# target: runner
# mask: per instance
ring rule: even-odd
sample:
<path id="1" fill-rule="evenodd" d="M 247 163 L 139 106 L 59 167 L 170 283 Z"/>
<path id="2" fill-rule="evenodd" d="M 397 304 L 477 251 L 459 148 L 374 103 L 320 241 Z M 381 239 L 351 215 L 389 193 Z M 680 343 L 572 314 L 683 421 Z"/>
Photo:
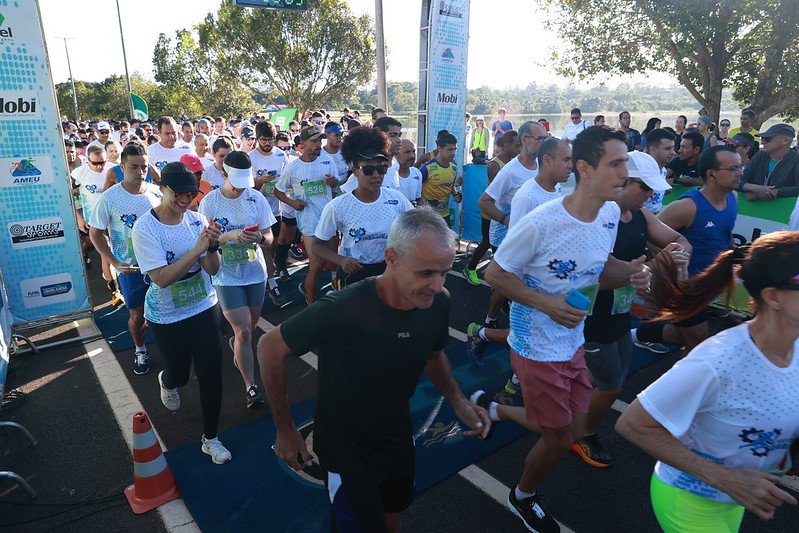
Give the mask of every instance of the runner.
<path id="1" fill-rule="evenodd" d="M 799 435 L 799 314 L 799 232 L 775 232 L 759 237 L 748 250 L 741 248 L 725 251 L 698 276 L 682 282 L 667 272 L 655 274 L 651 292 L 662 319 L 678 321 L 702 312 L 708 303 L 734 284 L 738 276 L 755 301 L 755 319 L 720 333 L 700 345 L 640 394 L 619 419 L 615 430 L 658 460 L 650 484 L 650 496 L 657 521 L 666 533 L 693 531 L 738 532 L 746 508 L 763 520 L 773 518 L 778 507 L 784 504 L 797 505 L 796 499 L 775 484 L 790 466 L 787 450 Z"/>
<path id="2" fill-rule="evenodd" d="M 138 266 L 134 253 L 132 242 L 132 229 L 136 221 L 149 210 L 159 205 L 162 196 L 157 186 L 145 181 L 149 165 L 146 150 L 140 144 L 130 144 L 123 149 L 121 155 L 121 163 L 124 174 L 124 179 L 101 194 L 91 214 L 89 234 L 92 242 L 101 257 L 117 270 L 117 282 L 129 312 L 128 329 L 135 345 L 134 366 L 134 373 L 138 375 L 146 374 L 149 370 L 148 356 L 145 341 L 144 301 L 148 286 Z"/>
<path id="3" fill-rule="evenodd" d="M 414 452 L 409 404 L 422 372 L 437 386 L 468 430 L 462 434 L 467 437 L 486 437 L 491 424 L 484 410 L 473 405 L 461 393 L 443 349 L 448 341 L 449 295 L 442 285 L 447 272 L 451 269 L 455 254 L 453 235 L 440 216 L 425 207 L 401 213 L 392 225 L 385 251 L 386 272 L 323 298 L 261 337 L 258 344 L 259 361 L 277 431 L 274 453 L 290 467 L 300 471 L 314 460 L 292 419 L 287 392 L 286 360 L 293 354 L 298 356 L 314 349 L 320 354 L 319 386 L 314 423 L 313 451 L 326 471 L 333 526 L 340 533 L 401 531 L 401 512 L 411 504 L 414 490 Z"/>
<path id="4" fill-rule="evenodd" d="M 223 314 L 233 329 L 235 335 L 230 340 L 230 347 L 234 354 L 234 364 L 244 380 L 246 408 L 250 408 L 264 403 L 255 380 L 254 356 L 252 349 L 252 335 L 259 319 L 265 294 L 266 266 L 262 249 L 268 249 L 272 240 L 271 228 L 276 222 L 268 203 L 262 194 L 252 188 L 254 184 L 251 160 L 244 151 L 231 151 L 224 160 L 223 173 L 226 183 L 218 189 L 211 191 L 200 203 L 199 212 L 220 227 L 221 234 L 219 240 L 222 263 L 220 269 L 212 278 Z"/>
<path id="5" fill-rule="evenodd" d="M 191 153 L 192 149 L 190 145 L 178 140 L 178 127 L 174 119 L 170 116 L 164 116 L 159 118 L 157 122 L 159 141 L 149 146 L 148 151 L 149 158 L 154 167 L 159 171 L 169 162 L 178 162 L 181 156 L 187 153 Z"/>
<path id="6" fill-rule="evenodd" d="M 195 154 L 185 154 L 180 158 L 180 162 L 185 164 L 193 173 L 196 179 L 197 185 L 201 192 L 192 200 L 188 208 L 193 211 L 198 211 L 200 200 L 210 193 L 212 189 L 210 184 L 206 181 L 202 179 L 204 168 L 200 159 Z"/>
<path id="7" fill-rule="evenodd" d="M 342 155 L 341 149 L 343 138 L 345 131 L 343 127 L 337 122 L 330 121 L 325 124 L 324 128 L 324 132 L 327 137 L 323 149 L 334 163 L 336 172 L 334 173 L 340 184 L 346 181 L 349 168 Z"/>
<path id="8" fill-rule="evenodd" d="M 321 141 L 327 136 L 312 127 L 306 127 L 300 134 L 300 139 L 302 155 L 286 166 L 275 187 L 275 196 L 286 205 L 283 211 L 284 216 L 296 217 L 296 221 L 303 238 L 306 249 L 310 249 L 323 207 L 332 199 L 332 188 L 338 185 L 334 163 L 327 154 L 322 153 Z M 316 301 L 317 280 L 323 264 L 316 254 L 308 254 L 309 264 L 304 284 L 300 283 L 299 290 L 304 294 L 308 306 Z M 280 230 L 283 235 L 286 228 L 285 224 Z M 287 237 L 293 238 L 293 233 Z"/>
<path id="9" fill-rule="evenodd" d="M 386 269 L 385 256 L 386 241 L 392 223 L 400 213 L 414 208 L 400 191 L 383 187 L 383 177 L 388 170 L 390 143 L 386 135 L 376 128 L 356 128 L 348 132 L 341 149 L 344 160 L 351 167 L 359 185 L 354 191 L 335 198 L 324 207 L 317 227 L 311 252 L 318 255 L 321 259 L 338 265 L 335 277 L 339 288 L 350 285 L 365 278 L 382 274 Z M 342 235 L 338 253 L 332 250 L 337 234 Z"/>
<path id="10" fill-rule="evenodd" d="M 521 149 L 521 145 L 518 138 L 518 132 L 512 130 L 507 132 L 497 141 L 499 152 L 496 156 L 489 160 L 487 169 L 488 181 L 489 185 L 504 166 L 513 159 L 519 155 Z M 469 283 L 473 285 L 480 285 L 480 279 L 477 272 L 478 265 L 490 247 L 490 224 L 491 220 L 481 209 L 481 228 L 482 240 L 475 249 L 469 262 L 464 268 L 463 273 Z"/>
<path id="11" fill-rule="evenodd" d="M 422 193 L 422 176 L 421 171 L 417 168 L 412 166 L 415 160 L 415 156 L 416 150 L 413 142 L 408 139 L 402 139 L 401 144 L 400 152 L 395 159 L 399 165 L 397 172 L 399 180 L 399 190 L 415 207 L 421 199 Z"/>
<path id="12" fill-rule="evenodd" d="M 173 413 L 180 408 L 179 388 L 188 383 L 193 368 L 199 385 L 200 401 L 203 422 L 202 451 L 210 456 L 215 464 L 230 462 L 231 454 L 218 440 L 217 431 L 222 395 L 221 363 L 222 359 L 221 326 L 217 297 L 208 274 L 217 274 L 220 267 L 219 243 L 220 229 L 217 224 L 208 222 L 203 215 L 188 210 L 189 203 L 199 191 L 194 174 L 183 163 L 173 162 L 163 166 L 160 189 L 163 196 L 160 204 L 140 217 L 134 225 L 132 236 L 135 255 L 141 271 L 151 279 L 146 296 L 144 314 L 164 362 L 165 369 L 158 374 L 162 404 Z"/>
<path id="13" fill-rule="evenodd" d="M 514 225 L 517 221 L 543 203 L 562 196 L 560 184 L 566 181 L 572 169 L 571 150 L 570 145 L 564 141 L 554 138 L 548 138 L 539 147 L 537 157 L 539 172 L 534 178 L 523 183 L 511 201 L 511 215 L 509 226 Z M 496 329 L 496 320 L 490 322 L 486 318 L 486 323 L 491 325 L 482 326 L 473 322 L 467 327 L 467 352 L 475 364 L 482 366 L 485 351 L 491 341 L 507 344 L 508 329 Z M 505 384 L 505 391 L 509 394 L 517 394 L 519 381 L 514 373 Z M 507 138 L 508 133 L 503 138 Z"/>
<path id="14" fill-rule="evenodd" d="M 440 134 L 436 140 L 437 155 L 420 167 L 423 182 L 422 195 L 425 204 L 429 205 L 435 211 L 452 227 L 453 223 L 453 211 L 449 206 L 450 197 L 454 197 L 459 202 L 456 192 L 456 184 L 463 178 L 459 173 L 459 167 L 453 162 L 457 152 L 457 138 L 450 133 L 445 132 Z"/>
<path id="15" fill-rule="evenodd" d="M 235 149 L 231 139 L 224 136 L 220 136 L 213 142 L 212 151 L 214 159 L 214 163 L 206 167 L 201 178 L 210 184 L 213 190 L 220 188 L 225 182 L 223 174 L 223 167 L 224 161 L 228 154 Z"/>
<path id="16" fill-rule="evenodd" d="M 255 149 L 248 153 L 252 162 L 255 188 L 259 190 L 269 203 L 273 215 L 276 220 L 272 227 L 272 234 L 273 238 L 271 246 L 262 248 L 266 260 L 268 293 L 274 305 L 280 307 L 286 304 L 287 300 L 282 295 L 275 277 L 276 271 L 274 259 L 274 246 L 280 233 L 280 202 L 274 195 L 274 187 L 287 162 L 288 158 L 284 151 L 274 149 L 276 134 L 275 126 L 269 122 L 261 121 L 255 125 L 256 142 Z"/>
<path id="17" fill-rule="evenodd" d="M 541 437 L 527 456 L 519 485 L 510 491 L 507 505 L 531 531 L 548 532 L 561 530 L 556 521 L 542 509 L 536 490 L 575 441 L 586 435 L 585 427 L 591 392 L 583 351 L 583 319 L 588 313 L 566 302 L 568 292 L 581 289 L 582 298 L 572 292 L 567 299 L 583 308 L 590 308 L 597 290 L 600 273 L 609 279 L 626 279 L 640 289 L 648 285 L 649 273 L 642 256 L 631 263 L 607 262 L 615 240 L 620 211 L 616 203 L 627 178 L 626 134 L 599 126 L 591 126 L 577 136 L 572 148 L 579 184 L 573 193 L 563 199 L 549 202 L 523 218 L 511 229 L 486 273 L 487 280 L 503 295 L 514 300 L 510 318 L 510 338 L 512 366 L 520 380 L 529 427 L 541 432 Z"/>
<path id="18" fill-rule="evenodd" d="M 87 163 L 74 169 L 71 175 L 73 181 L 77 187 L 80 203 L 80 207 L 76 210 L 77 228 L 84 238 L 89 238 L 90 234 L 89 220 L 91 220 L 92 212 L 101 194 L 105 189 L 107 174 L 112 165 L 107 162 L 106 153 L 102 146 L 94 145 L 87 148 Z M 115 306 L 124 302 L 115 280 L 108 259 L 101 255 L 101 262 L 102 276 L 111 295 L 111 304 Z"/>
<path id="19" fill-rule="evenodd" d="M 630 333 L 631 324 L 630 311 L 636 292 L 631 284 L 600 279 L 600 290 L 591 314 L 586 319 L 584 332 L 585 340 L 585 360 L 595 386 L 591 399 L 586 426 L 587 435 L 575 442 L 571 449 L 588 464 L 600 468 L 610 466 L 612 460 L 611 455 L 603 446 L 596 431 L 621 392 L 632 356 L 633 345 Z M 687 239 L 663 223 L 641 205 L 658 190 L 669 190 L 668 185 L 656 160 L 644 152 L 629 152 L 628 157 L 628 180 L 617 203 L 621 209 L 620 223 L 612 255 L 616 260 L 629 262 L 645 254 L 648 241 L 663 251 L 648 264 L 654 269 L 663 267 L 663 256 L 668 256 L 684 269 L 690 257 L 691 247 Z"/>
<path id="20" fill-rule="evenodd" d="M 533 121 L 527 121 L 520 126 L 519 133 L 521 148 L 519 155 L 502 168 L 478 201 L 479 208 L 491 219 L 489 234 L 489 241 L 494 252 L 504 239 L 510 222 L 511 202 L 515 194 L 525 182 L 537 176 L 539 169 L 537 159 L 538 151 L 541 144 L 549 138 L 544 128 L 540 123 Z M 486 326 L 495 327 L 499 310 L 507 303 L 507 299 L 497 291 L 492 291 L 485 321 Z"/>
<path id="21" fill-rule="evenodd" d="M 373 128 L 385 133 L 391 142 L 390 151 L 389 168 L 383 180 L 383 187 L 399 190 L 400 182 L 398 172 L 399 164 L 395 157 L 400 155 L 402 139 L 402 124 L 397 120 L 391 117 L 383 116 L 374 121 Z M 341 190 L 345 192 L 352 192 L 358 185 L 358 179 L 352 176 L 341 186 Z"/>

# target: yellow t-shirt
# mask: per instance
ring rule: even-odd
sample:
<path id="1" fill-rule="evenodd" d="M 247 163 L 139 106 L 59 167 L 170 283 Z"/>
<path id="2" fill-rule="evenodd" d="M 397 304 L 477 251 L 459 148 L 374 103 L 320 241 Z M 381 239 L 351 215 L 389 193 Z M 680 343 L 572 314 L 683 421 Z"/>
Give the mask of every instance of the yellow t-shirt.
<path id="1" fill-rule="evenodd" d="M 735 134 L 741 133 L 741 129 L 742 128 L 739 127 L 732 129 L 728 132 L 728 137 L 726 137 L 731 139 Z M 753 128 L 748 132 L 747 133 L 751 134 L 753 136 L 757 135 L 759 132 L 758 130 Z"/>

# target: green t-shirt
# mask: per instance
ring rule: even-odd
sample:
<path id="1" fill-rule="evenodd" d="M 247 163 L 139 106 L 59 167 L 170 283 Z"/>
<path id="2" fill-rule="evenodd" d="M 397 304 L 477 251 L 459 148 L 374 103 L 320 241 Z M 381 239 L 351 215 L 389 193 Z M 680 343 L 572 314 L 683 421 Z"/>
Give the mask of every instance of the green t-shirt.
<path id="1" fill-rule="evenodd" d="M 389 307 L 378 297 L 374 278 L 368 278 L 341 291 L 322 297 L 313 305 L 280 324 L 282 337 L 293 353 L 298 356 L 315 350 L 319 357 L 318 391 L 314 435 L 314 450 L 325 468 L 338 473 L 353 468 L 373 469 L 387 465 L 397 456 L 407 452 L 412 443 L 412 427 L 408 405 L 431 354 L 446 347 L 449 336 L 448 326 L 450 299 L 447 291 L 437 295 L 429 309 L 400 310 Z"/>

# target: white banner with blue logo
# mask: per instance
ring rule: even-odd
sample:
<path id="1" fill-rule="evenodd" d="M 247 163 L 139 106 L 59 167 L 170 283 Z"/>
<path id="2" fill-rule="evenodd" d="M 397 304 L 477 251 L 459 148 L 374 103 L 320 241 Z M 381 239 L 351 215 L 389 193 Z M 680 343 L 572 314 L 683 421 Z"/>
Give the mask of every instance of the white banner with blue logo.
<path id="1" fill-rule="evenodd" d="M 464 119 L 467 94 L 467 62 L 470 0 L 434 0 L 430 9 L 429 50 L 427 104 L 428 115 L 427 126 L 428 150 L 434 150 L 437 133 L 441 130 L 447 130 L 458 138 L 458 155 L 455 159 L 456 162 L 464 161 L 465 125 Z"/>
<path id="2" fill-rule="evenodd" d="M 71 186 L 66 164 L 62 133 L 37 2 L 27 1 L 0 2 L 0 127 L 0 263 L 14 324 L 33 322 L 90 310 L 82 257 L 72 201 Z"/>

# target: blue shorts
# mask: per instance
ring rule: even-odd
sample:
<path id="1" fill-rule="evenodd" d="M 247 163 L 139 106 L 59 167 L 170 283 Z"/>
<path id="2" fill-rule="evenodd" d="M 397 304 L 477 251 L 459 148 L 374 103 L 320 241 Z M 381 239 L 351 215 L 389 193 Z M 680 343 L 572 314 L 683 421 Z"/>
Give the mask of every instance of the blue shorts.
<path id="1" fill-rule="evenodd" d="M 130 309 L 141 307 L 144 305 L 146 293 L 150 285 L 145 281 L 144 275 L 139 272 L 127 274 L 119 272 L 117 279 L 118 285 L 124 299 L 126 307 Z"/>
<path id="2" fill-rule="evenodd" d="M 216 292 L 222 312 L 244 307 L 262 308 L 265 296 L 265 282 L 261 282 L 248 285 L 240 286 L 223 286 L 219 285 L 215 286 Z"/>

